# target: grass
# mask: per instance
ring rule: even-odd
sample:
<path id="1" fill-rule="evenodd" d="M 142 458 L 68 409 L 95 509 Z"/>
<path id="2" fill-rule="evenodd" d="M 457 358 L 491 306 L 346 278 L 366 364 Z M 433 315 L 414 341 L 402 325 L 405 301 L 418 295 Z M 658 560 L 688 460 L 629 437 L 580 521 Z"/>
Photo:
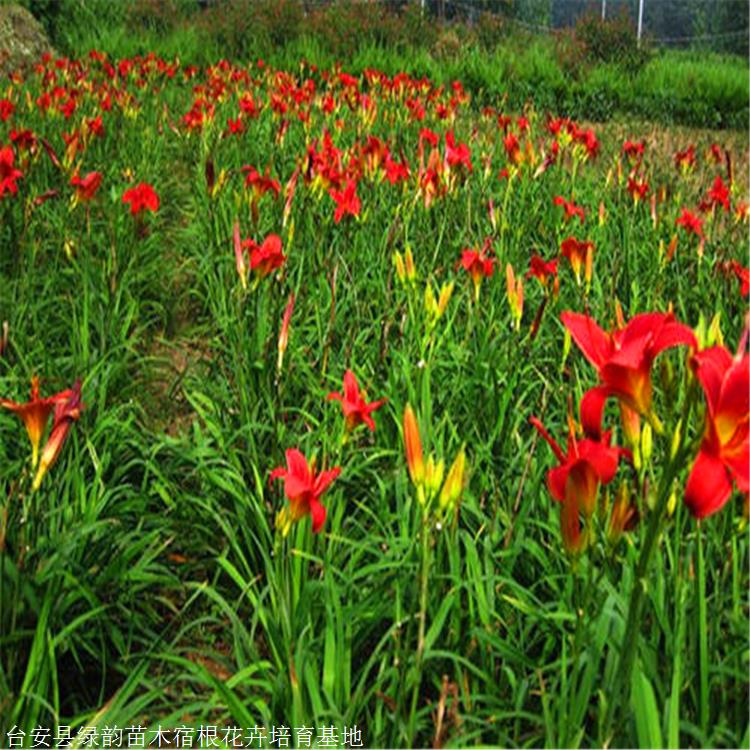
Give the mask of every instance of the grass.
<path id="1" fill-rule="evenodd" d="M 545 478 L 555 459 L 527 422 L 537 414 L 560 440 L 568 407 L 596 382 L 595 372 L 565 338 L 560 312 L 585 310 L 609 329 L 619 300 L 626 317 L 669 308 L 690 327 L 719 313 L 725 343 L 735 350 L 747 308 L 736 279 L 721 272 L 725 261 L 747 262 L 747 225 L 719 209 L 704 216 L 705 244 L 674 225 L 683 207 L 695 208 L 726 164 L 713 162 L 707 146 L 724 135 L 649 132 L 645 159 L 637 171 L 664 200 L 634 204 L 626 188 L 628 169 L 620 132 L 605 130 L 596 159 L 561 136 L 558 163 L 534 177 L 554 139 L 533 109 L 527 137 L 515 117 L 509 128 L 534 150 L 517 169 L 508 161 L 498 120 L 433 88 L 399 97 L 360 81 L 378 108 L 371 122 L 338 81 L 299 65 L 299 53 L 317 53 L 314 41 L 284 50 L 291 77 L 255 66 L 170 75 L 154 62 L 110 82 L 99 62 L 57 68 L 61 83 L 82 89 L 73 117 L 39 111 L 40 74 L 9 90 L 17 111 L 0 128 L 0 143 L 8 144 L 12 128 L 27 127 L 46 139 L 64 163 L 57 168 L 40 144 L 32 157 L 16 152 L 19 193 L 1 198 L 0 319 L 9 321 L 10 343 L 0 358 L 0 394 L 22 402 L 31 374 L 40 374 L 45 395 L 81 379 L 85 409 L 39 491 L 31 493 L 28 442 L 14 414 L 0 412 L 0 732 L 60 726 L 107 728 L 243 727 L 360 727 L 365 746 L 500 746 L 679 745 L 747 746 L 747 538 L 738 493 L 721 512 L 698 525 L 681 500 L 693 453 L 676 467 L 675 505 L 661 522 L 643 592 L 631 681 L 622 684 L 622 644 L 648 525 L 657 517 L 652 495 L 669 463 L 671 436 L 689 400 L 685 348 L 664 352 L 653 365 L 656 410 L 669 429 L 642 470 L 621 463 L 617 482 L 601 490 L 589 550 L 573 560 L 561 543 L 559 505 L 549 497 Z M 321 149 L 325 127 L 342 153 L 342 169 L 371 134 L 388 142 L 394 158 L 407 158 L 413 173 L 403 186 L 366 174 L 358 181 L 361 215 L 334 222 L 335 201 L 306 174 L 307 147 Z M 464 445 L 470 466 L 460 505 L 452 512 L 425 509 L 410 481 L 403 449 L 402 416 L 407 402 L 416 409 L 424 449 L 449 464 Z M 269 474 L 292 447 L 341 473 L 321 500 L 329 514 L 319 535 L 303 517 L 284 538 L 275 517 L 289 502 Z M 505 263 L 523 277 L 535 252 L 550 260 L 570 234 L 596 243 L 590 289 L 559 257 L 560 297 L 547 296 L 535 279 L 526 279 L 524 314 L 516 330 L 505 292 Z M 455 175 L 429 209 L 416 189 L 422 127 L 454 134 L 470 147 L 473 171 Z M 235 220 L 243 238 L 280 234 L 287 259 L 282 269 L 243 291 L 232 254 Z M 340 405 L 325 399 L 350 367 L 371 400 L 385 397 L 373 434 L 362 426 L 346 438 Z M 615 545 L 606 542 L 607 510 L 623 477 L 628 477 L 642 520 Z M 498 270 L 482 282 L 478 304 L 468 274 L 457 265 L 464 247 L 480 247 L 491 236 Z M 198 95 L 193 86 L 211 82 L 229 92 L 214 99 L 215 117 L 191 133 L 181 120 Z M 281 196 L 261 196 L 255 221 L 240 168 L 248 163 L 280 180 Z M 153 184 L 161 200 L 157 213 L 133 218 L 122 203 L 123 190 L 141 181 Z M 73 206 L 69 178 L 75 169 L 102 171 L 102 187 L 92 202 Z M 443 316 L 433 325 L 423 307 L 424 289 L 453 281 L 456 286 Z M 729 136 L 734 175 L 732 206 L 746 199 L 746 147 Z M 246 89 L 261 106 L 241 135 L 222 137 Z M 64 136 L 101 113 L 106 134 L 83 138 L 80 150 L 66 162 Z M 675 138 L 674 151 L 696 137 L 697 167 L 681 176 L 664 141 Z M 490 64 L 470 54 L 442 75 L 501 75 Z M 681 425 L 685 449 L 697 450 L 703 427 L 702 395 L 693 417 Z M 398 280 L 392 255 L 409 247 L 417 263 L 415 285 Z M 296 297 L 283 365 L 277 366 L 280 321 L 291 292 Z M 557 194 L 586 207 L 585 223 L 564 224 Z M 374 47 L 355 59 L 355 69 L 372 59 L 384 67 L 398 59 Z M 404 100 L 414 96 L 426 104 L 426 120 L 413 121 Z M 605 420 L 623 442 L 616 409 L 610 406 Z M 102 112 L 100 85 L 111 89 L 113 108 Z M 301 168 L 286 220 L 288 181 Z M 282 118 L 270 105 L 273 93 L 290 108 Z M 455 108 L 454 120 L 440 120 L 437 104 Z M 679 243 L 671 261 L 662 251 L 676 234 Z M 313 79 L 317 91 L 308 101 L 301 79 Z M 329 92 L 337 110 L 327 115 L 320 106 Z M 113 33 L 112 45 L 137 43 Z"/>

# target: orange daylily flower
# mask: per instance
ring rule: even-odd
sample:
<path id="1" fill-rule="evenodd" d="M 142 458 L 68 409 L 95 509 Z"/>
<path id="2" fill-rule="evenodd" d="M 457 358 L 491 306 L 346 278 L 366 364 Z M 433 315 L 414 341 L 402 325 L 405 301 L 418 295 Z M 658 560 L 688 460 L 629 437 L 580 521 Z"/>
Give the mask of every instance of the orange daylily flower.
<path id="1" fill-rule="evenodd" d="M 39 398 L 39 379 L 35 375 L 31 380 L 31 393 L 30 400 L 22 405 L 6 399 L 0 399 L 0 406 L 12 411 L 20 417 L 26 428 L 32 448 L 32 468 L 36 468 L 39 456 L 39 446 L 50 415 L 57 404 L 69 398 L 72 394 L 72 390 L 66 390 L 48 398 Z"/>
<path id="2" fill-rule="evenodd" d="M 49 437 L 42 451 L 37 471 L 32 487 L 34 491 L 38 489 L 45 475 L 58 458 L 73 422 L 78 421 L 83 405 L 81 401 L 81 384 L 78 380 L 70 391 L 64 392 L 68 396 L 64 399 L 58 399 L 55 406 L 53 426 Z"/>

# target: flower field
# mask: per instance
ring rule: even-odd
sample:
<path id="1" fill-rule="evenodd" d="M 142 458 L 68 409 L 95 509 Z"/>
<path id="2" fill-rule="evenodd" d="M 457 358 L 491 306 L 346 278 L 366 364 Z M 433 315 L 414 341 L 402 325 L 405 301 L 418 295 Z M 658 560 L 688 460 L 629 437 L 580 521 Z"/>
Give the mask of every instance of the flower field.
<path id="1" fill-rule="evenodd" d="M 747 144 L 735 133 L 675 135 L 646 128 L 626 135 L 528 107 L 520 113 L 477 104 L 463 87 L 369 69 L 359 76 L 301 61 L 294 69 L 219 61 L 204 69 L 152 54 L 120 60 L 96 50 L 78 60 L 45 56 L 29 74 L 14 74 L 0 90 L 0 742 L 11 747 L 149 747 L 194 747 L 748 746 L 748 657 L 749 325 Z"/>

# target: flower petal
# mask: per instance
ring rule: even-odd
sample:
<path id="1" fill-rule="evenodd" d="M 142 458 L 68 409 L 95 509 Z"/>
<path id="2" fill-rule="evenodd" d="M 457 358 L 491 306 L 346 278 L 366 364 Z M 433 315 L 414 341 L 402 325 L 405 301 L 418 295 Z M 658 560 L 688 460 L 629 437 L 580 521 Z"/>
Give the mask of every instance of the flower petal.
<path id="1" fill-rule="evenodd" d="M 612 395 L 608 386 L 598 386 L 587 391 L 582 398 L 580 404 L 580 416 L 583 429 L 586 435 L 597 440 L 601 438 L 601 429 L 603 417 L 603 413 L 606 400 Z"/>
<path id="2" fill-rule="evenodd" d="M 712 415 L 716 412 L 725 374 L 732 365 L 732 356 L 723 346 L 715 346 L 697 353 L 691 358 L 691 363 L 706 395 L 709 413 Z"/>
<path id="3" fill-rule="evenodd" d="M 570 333 L 573 339 L 579 347 L 588 361 L 598 369 L 607 359 L 611 352 L 611 341 L 607 335 L 590 316 L 567 311 L 561 314 L 561 320 Z"/>
<path id="4" fill-rule="evenodd" d="M 326 508 L 314 498 L 310 503 L 310 511 L 312 522 L 312 527 L 313 533 L 319 533 L 325 521 L 327 513 Z"/>
<path id="5" fill-rule="evenodd" d="M 685 490 L 685 502 L 693 516 L 697 518 L 704 518 L 720 510 L 730 497 L 732 489 L 732 485 L 725 467 L 720 459 L 701 450 L 698 454 L 688 479 Z"/>
<path id="6" fill-rule="evenodd" d="M 340 475 L 341 470 L 338 466 L 330 470 L 322 471 L 316 478 L 314 484 L 313 493 L 316 499 L 320 497 L 334 480 Z"/>

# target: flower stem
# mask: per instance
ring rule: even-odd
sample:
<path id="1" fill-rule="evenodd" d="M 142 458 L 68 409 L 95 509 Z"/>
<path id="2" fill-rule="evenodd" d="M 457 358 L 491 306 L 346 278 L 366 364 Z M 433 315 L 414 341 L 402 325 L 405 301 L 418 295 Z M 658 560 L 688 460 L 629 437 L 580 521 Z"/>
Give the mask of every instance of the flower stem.
<path id="1" fill-rule="evenodd" d="M 620 683 L 619 697 L 623 697 L 630 682 L 631 675 L 634 664 L 637 641 L 640 629 L 640 620 L 643 597 L 646 587 L 645 579 L 651 557 L 661 530 L 662 521 L 668 500 L 672 481 L 677 468 L 673 460 L 663 475 L 659 490 L 659 495 L 656 507 L 651 518 L 646 537 L 637 563 L 628 611 L 628 615 L 621 654 Z"/>
<path id="2" fill-rule="evenodd" d="M 430 560 L 429 529 L 429 513 L 425 510 L 422 517 L 422 542 L 421 557 L 422 567 L 421 574 L 420 603 L 417 646 L 415 666 L 415 671 L 409 722 L 409 745 L 413 747 L 414 743 L 416 727 L 416 717 L 419 689 L 421 684 L 422 664 L 425 641 L 425 632 L 428 588 Z"/>
<path id="3" fill-rule="evenodd" d="M 608 736 L 612 733 L 614 718 L 619 715 L 620 723 L 627 713 L 626 709 L 632 673 L 635 662 L 640 631 L 643 598 L 646 590 L 646 577 L 653 552 L 660 534 L 674 479 L 687 458 L 686 439 L 683 434 L 680 444 L 673 449 L 669 461 L 661 478 L 655 506 L 635 570 L 635 578 L 631 592 L 618 672 L 619 682 L 608 709 L 609 719 L 606 725 Z M 688 395 L 684 430 L 687 430 L 695 394 L 695 390 L 691 387 Z"/>
<path id="4" fill-rule="evenodd" d="M 699 643 L 699 708 L 700 726 L 705 736 L 708 730 L 709 716 L 708 650 L 707 645 L 707 618 L 705 589 L 706 583 L 703 544 L 700 520 L 697 525 L 697 560 L 696 595 L 699 619 L 698 625 Z"/>

